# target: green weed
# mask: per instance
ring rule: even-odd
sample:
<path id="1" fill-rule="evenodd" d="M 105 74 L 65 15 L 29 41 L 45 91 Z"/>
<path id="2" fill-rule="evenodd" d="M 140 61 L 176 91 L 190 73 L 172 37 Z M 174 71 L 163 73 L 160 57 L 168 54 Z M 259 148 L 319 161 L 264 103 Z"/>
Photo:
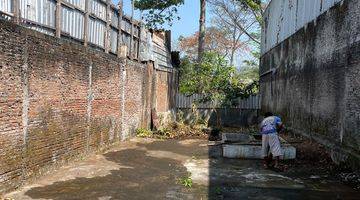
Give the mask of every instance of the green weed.
<path id="1" fill-rule="evenodd" d="M 190 175 L 183 177 L 178 180 L 180 184 L 182 184 L 184 187 L 191 188 L 193 184 L 193 182 Z"/>
<path id="2" fill-rule="evenodd" d="M 140 128 L 136 129 L 136 134 L 138 137 L 147 138 L 151 137 L 153 136 L 153 132 L 151 130 L 143 128 Z"/>

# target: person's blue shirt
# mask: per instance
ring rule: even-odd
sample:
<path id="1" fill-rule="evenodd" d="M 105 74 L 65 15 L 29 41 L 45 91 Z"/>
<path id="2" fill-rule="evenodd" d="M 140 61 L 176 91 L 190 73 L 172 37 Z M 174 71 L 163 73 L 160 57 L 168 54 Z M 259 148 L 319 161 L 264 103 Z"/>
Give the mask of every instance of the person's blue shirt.
<path id="1" fill-rule="evenodd" d="M 278 127 L 282 124 L 281 119 L 280 117 L 275 116 L 271 116 L 266 118 L 261 122 L 260 126 L 261 134 L 272 134 L 277 133 L 277 127 Z"/>

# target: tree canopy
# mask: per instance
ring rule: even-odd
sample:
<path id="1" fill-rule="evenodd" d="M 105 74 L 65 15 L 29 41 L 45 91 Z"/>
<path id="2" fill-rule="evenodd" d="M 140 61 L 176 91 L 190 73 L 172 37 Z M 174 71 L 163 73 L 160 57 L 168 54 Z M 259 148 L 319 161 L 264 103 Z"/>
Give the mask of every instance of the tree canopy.
<path id="1" fill-rule="evenodd" d="M 191 61 L 190 59 L 184 58 L 180 68 L 180 92 L 186 95 L 201 94 L 205 97 L 200 101 L 205 102 L 211 101 L 225 106 L 233 104 L 233 100 L 237 98 L 245 98 L 257 92 L 258 88 L 258 81 L 245 81 L 239 77 L 242 76 L 235 67 L 228 65 L 228 63 L 224 56 L 220 55 L 215 52 L 206 52 L 203 57 L 202 62 L 199 63 Z"/>
<path id="2" fill-rule="evenodd" d="M 224 56 L 230 60 L 230 66 L 233 63 L 231 62 L 234 50 L 245 49 L 247 48 L 246 44 L 245 44 L 238 40 L 233 40 L 232 33 L 226 32 L 228 31 L 224 29 L 220 29 L 216 27 L 208 27 L 205 36 L 205 45 L 204 49 L 207 51 L 215 52 L 219 54 Z M 187 37 L 180 37 L 178 43 L 179 47 L 182 51 L 183 55 L 194 60 L 197 58 L 198 36 L 199 32 L 194 33 L 194 34 Z"/>
<path id="3" fill-rule="evenodd" d="M 134 0 L 134 4 L 135 8 L 145 12 L 143 16 L 143 20 L 145 20 L 146 25 L 150 28 L 158 28 L 162 26 L 166 23 L 170 25 L 172 25 L 174 19 L 179 19 L 179 18 L 178 14 L 177 16 L 178 8 L 180 5 L 184 4 L 184 0 Z"/>
<path id="4" fill-rule="evenodd" d="M 143 16 L 143 19 L 148 27 L 157 28 L 162 27 L 166 22 L 171 26 L 174 20 L 179 19 L 178 12 L 178 7 L 184 4 L 184 0 L 134 0 L 134 4 L 135 8 L 145 12 Z M 264 8 L 264 2 L 267 2 L 267 0 L 234 0 L 239 2 L 243 6 L 253 12 L 254 15 L 260 23 L 262 20 L 262 16 Z M 207 0 L 210 1 L 212 0 Z"/>

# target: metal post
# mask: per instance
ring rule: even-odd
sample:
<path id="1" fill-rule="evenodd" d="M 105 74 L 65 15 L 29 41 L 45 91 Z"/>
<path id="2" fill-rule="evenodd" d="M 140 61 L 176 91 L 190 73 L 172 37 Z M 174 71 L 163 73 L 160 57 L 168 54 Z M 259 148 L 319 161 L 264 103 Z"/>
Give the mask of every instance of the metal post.
<path id="1" fill-rule="evenodd" d="M 130 58 L 133 59 L 133 47 L 134 27 L 133 18 L 134 20 L 134 0 L 132 0 L 132 6 L 131 21 L 131 34 L 130 45 L 129 49 L 130 47 Z"/>
<path id="2" fill-rule="evenodd" d="M 88 41 L 89 41 L 88 37 L 89 17 L 89 13 L 90 15 L 89 7 L 90 7 L 89 5 L 90 1 L 86 0 L 85 3 L 85 7 L 84 24 L 84 29 L 83 36 L 84 42 L 84 46 L 88 46 Z"/>
<path id="3" fill-rule="evenodd" d="M 12 0 L 12 12 L 14 15 L 13 21 L 17 24 L 21 23 L 20 22 L 20 0 Z"/>
<path id="4" fill-rule="evenodd" d="M 143 14 L 141 10 L 140 13 L 140 19 L 139 26 L 138 31 L 139 29 L 138 39 L 137 54 L 138 61 L 141 61 L 141 57 L 140 54 L 141 54 L 140 50 L 141 44 L 142 42 L 146 43 L 146 41 L 142 41 L 142 39 L 143 35 L 141 35 L 145 32 L 143 31 L 144 29 L 144 25 L 142 21 L 142 18 Z"/>
<path id="5" fill-rule="evenodd" d="M 122 38 L 122 24 L 123 8 L 123 0 L 121 0 L 118 5 L 118 29 L 117 46 L 117 56 L 120 57 L 121 57 L 121 46 L 123 45 Z"/>
<path id="6" fill-rule="evenodd" d="M 141 51 L 140 53 L 140 48 L 142 40 L 142 38 L 143 28 L 144 28 L 142 23 L 140 20 L 139 26 L 139 30 L 138 28 L 139 32 L 138 37 L 137 54 L 137 57 L 140 62 L 141 60 L 139 59 L 141 59 L 140 55 Z M 146 42 L 145 40 L 144 42 Z"/>
<path id="7" fill-rule="evenodd" d="M 105 41 L 105 51 L 107 54 L 110 50 L 111 45 L 110 42 L 110 27 L 111 13 L 110 13 L 111 11 L 110 2 L 111 4 L 110 0 L 106 0 L 106 6 L 107 4 L 106 11 L 106 24 Z"/>
<path id="8" fill-rule="evenodd" d="M 56 16 L 55 21 L 56 19 L 56 37 L 59 38 L 61 37 L 61 1 L 63 0 L 57 0 L 56 5 Z"/>

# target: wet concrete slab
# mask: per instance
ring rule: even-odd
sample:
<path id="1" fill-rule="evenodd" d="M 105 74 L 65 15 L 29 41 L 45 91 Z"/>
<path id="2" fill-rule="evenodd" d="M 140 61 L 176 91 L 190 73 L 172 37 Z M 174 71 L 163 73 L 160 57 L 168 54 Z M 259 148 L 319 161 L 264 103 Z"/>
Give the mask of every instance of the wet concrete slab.
<path id="1" fill-rule="evenodd" d="M 51 199 L 56 200 L 79 199 L 99 200 L 122 199 L 325 199 L 357 199 L 360 193 L 323 174 L 301 168 L 292 170 L 288 172 L 277 173 L 270 170 L 263 170 L 261 160 L 251 160 L 229 159 L 219 157 L 217 153 L 218 145 L 200 139 L 176 140 L 133 139 L 119 145 L 104 153 L 92 156 L 82 161 L 65 166 L 47 175 L 18 191 L 11 193 L 5 196 L 15 199 Z M 182 185 L 180 180 L 189 176 L 194 183 L 190 189 Z"/>

